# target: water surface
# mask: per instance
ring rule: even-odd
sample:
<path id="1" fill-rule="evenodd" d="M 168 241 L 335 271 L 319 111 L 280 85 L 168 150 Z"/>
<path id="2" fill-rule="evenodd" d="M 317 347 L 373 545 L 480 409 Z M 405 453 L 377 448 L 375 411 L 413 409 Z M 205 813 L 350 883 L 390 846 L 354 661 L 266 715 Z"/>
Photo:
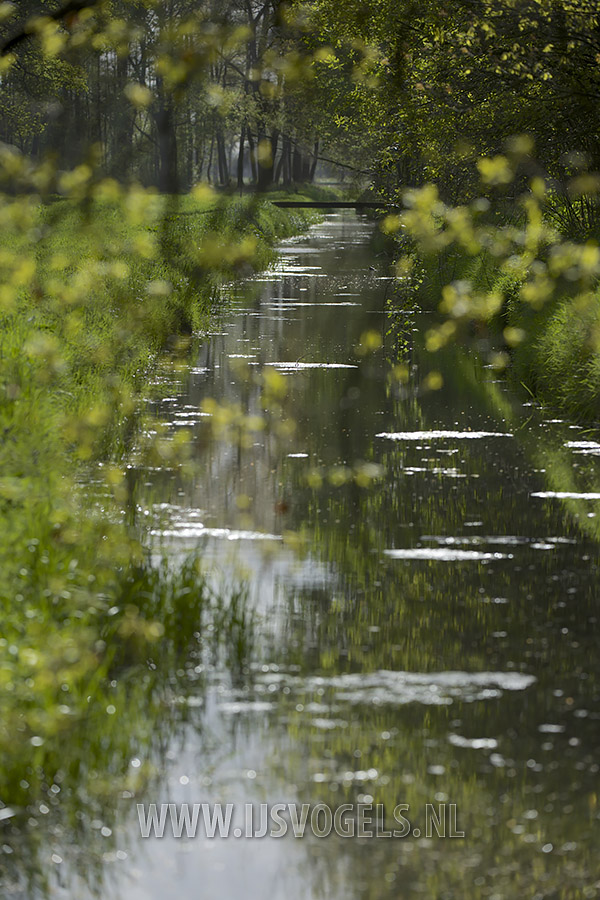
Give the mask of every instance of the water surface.
<path id="1" fill-rule="evenodd" d="M 230 288 L 230 302 L 187 370 L 164 376 L 154 408 L 173 438 L 185 426 L 194 467 L 188 475 L 158 468 L 138 473 L 137 505 L 154 545 L 167 551 L 175 566 L 187 552 L 199 550 L 218 581 L 244 578 L 257 617 L 253 655 L 237 680 L 217 671 L 199 691 L 190 683 L 181 702 L 189 707 L 189 723 L 151 760 L 157 772 L 148 796 L 122 798 L 115 842 L 127 852 L 104 860 L 113 886 L 105 896 L 205 898 L 222 897 L 358 900 L 421 896 L 442 898 L 595 897 L 600 891 L 597 851 L 600 724 L 597 639 L 598 511 L 597 444 L 568 423 L 554 421 L 510 392 L 474 355 L 462 350 L 430 361 L 421 347 L 428 319 L 409 294 L 399 298 L 386 264 L 370 248 L 372 224 L 347 214 L 329 216 L 305 236 L 283 243 L 273 270 Z M 397 804 L 409 803 L 414 824 L 422 829 L 425 804 L 456 803 L 462 838 L 322 838 L 141 839 L 134 804 L 168 802 L 383 804 L 389 816 Z M 267 398 L 267 428 L 245 431 L 240 442 L 215 439 L 209 397 L 248 417 L 260 417 Z M 364 354 L 368 334 L 380 336 L 382 347 Z M 431 391 L 430 369 L 441 372 L 444 387 Z M 409 380 L 389 377 L 400 363 Z M 67 883 L 60 896 L 82 896 Z"/>

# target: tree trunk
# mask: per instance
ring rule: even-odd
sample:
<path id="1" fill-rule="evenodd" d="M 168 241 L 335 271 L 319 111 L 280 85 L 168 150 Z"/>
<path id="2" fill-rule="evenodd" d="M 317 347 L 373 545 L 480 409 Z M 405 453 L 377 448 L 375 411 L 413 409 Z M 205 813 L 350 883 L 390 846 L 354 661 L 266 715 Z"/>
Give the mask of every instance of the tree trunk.
<path id="1" fill-rule="evenodd" d="M 292 180 L 297 183 L 302 182 L 303 165 L 303 161 L 301 152 L 296 145 L 293 150 L 292 167 Z"/>
<path id="2" fill-rule="evenodd" d="M 245 122 L 242 126 L 240 136 L 238 157 L 237 164 L 237 186 L 241 193 L 243 189 L 244 185 L 244 145 L 246 137 L 246 127 Z"/>
<path id="3" fill-rule="evenodd" d="M 179 189 L 178 174 L 177 142 L 172 101 L 169 97 L 163 97 L 155 116 L 157 132 L 159 159 L 159 170 L 158 185 L 160 193 L 177 194 Z"/>
<path id="4" fill-rule="evenodd" d="M 128 62 L 127 58 L 116 58 L 116 76 L 113 88 L 114 118 L 112 141 L 113 145 L 110 149 L 111 169 L 118 178 L 124 178 L 129 171 L 132 161 L 132 152 L 135 112 L 129 104 L 121 102 L 122 94 L 129 78 Z"/>
<path id="5" fill-rule="evenodd" d="M 211 170 L 213 157 L 214 145 L 214 135 L 212 135 L 211 140 L 208 160 L 207 167 L 207 180 L 210 184 L 211 180 Z"/>
<path id="6" fill-rule="evenodd" d="M 286 152 L 286 139 L 284 135 L 281 154 L 277 165 L 274 177 L 274 183 L 278 185 L 282 176 L 282 172 L 284 172 L 284 167 Z"/>
<path id="7" fill-rule="evenodd" d="M 202 145 L 202 149 L 196 145 L 194 153 L 194 180 L 199 181 L 201 180 L 204 161 L 205 146 L 203 140 Z"/>
<path id="8" fill-rule="evenodd" d="M 247 135 L 248 139 L 248 143 L 250 151 L 250 156 L 252 175 L 253 182 L 257 183 L 258 179 L 257 168 L 257 164 L 254 140 L 251 131 L 248 127 Z"/>
<path id="9" fill-rule="evenodd" d="M 282 154 L 283 154 L 283 180 L 285 186 L 290 186 L 292 179 L 292 147 L 290 138 L 286 136 L 284 139 Z"/>
<path id="10" fill-rule="evenodd" d="M 229 176 L 225 146 L 224 137 L 221 127 L 219 126 L 217 130 L 216 138 L 218 162 L 219 182 L 221 185 L 226 186 L 229 181 Z"/>
<path id="11" fill-rule="evenodd" d="M 274 131 L 271 136 L 270 141 L 270 160 L 262 162 L 259 167 L 259 177 L 258 184 L 259 190 L 266 190 L 273 185 L 274 167 L 274 160 L 276 155 L 279 136 L 279 131 Z M 266 136 L 262 135 L 261 140 L 266 140 Z"/>
<path id="12" fill-rule="evenodd" d="M 317 139 L 314 144 L 313 155 L 313 160 L 310 169 L 309 175 L 309 179 L 310 183 L 314 182 L 315 175 L 318 163 L 319 157 L 319 140 Z"/>
<path id="13" fill-rule="evenodd" d="M 308 183 L 310 174 L 310 161 L 307 154 L 303 154 L 302 159 L 302 183 Z"/>

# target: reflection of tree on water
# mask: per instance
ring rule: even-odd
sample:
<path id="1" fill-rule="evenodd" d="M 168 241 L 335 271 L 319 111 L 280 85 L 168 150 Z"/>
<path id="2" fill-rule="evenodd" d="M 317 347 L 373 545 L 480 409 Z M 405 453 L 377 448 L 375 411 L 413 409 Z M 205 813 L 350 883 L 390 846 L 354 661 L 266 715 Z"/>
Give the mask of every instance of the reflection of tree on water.
<path id="1" fill-rule="evenodd" d="M 482 888 L 506 896 L 532 896 L 540 885 L 559 896 L 565 879 L 581 888 L 593 882 L 595 866 L 591 851 L 597 775 L 597 730 L 587 710 L 599 689 L 593 628 L 597 612 L 594 571 L 584 559 L 597 549 L 582 544 L 578 522 L 564 519 L 561 507 L 532 502 L 528 492 L 561 471 L 532 472 L 528 458 L 538 444 L 529 425 L 525 434 L 506 441 L 376 443 L 359 449 L 382 464 L 386 475 L 366 490 L 349 485 L 312 492 L 294 479 L 296 527 L 310 535 L 309 553 L 333 575 L 323 587 L 290 588 L 284 620 L 285 647 L 275 649 L 272 659 L 291 679 L 278 675 L 278 715 L 285 723 L 268 761 L 284 783 L 296 783 L 300 796 L 331 804 L 371 799 L 389 809 L 404 801 L 417 810 L 441 797 L 457 802 L 467 839 L 459 842 L 314 840 L 307 843 L 315 897 L 349 892 L 360 898 L 397 897 L 399 889 L 434 896 L 482 897 Z M 512 432 L 521 420 L 497 385 L 487 383 L 473 358 L 455 349 L 435 361 L 449 392 L 422 392 L 418 344 L 413 389 L 398 390 L 391 419 L 405 432 L 459 426 L 447 396 L 469 397 L 469 422 L 484 422 L 491 431 Z M 488 698 L 447 703 L 399 702 L 382 691 L 377 703 L 367 689 L 360 700 L 360 676 L 378 672 L 526 672 L 537 680 L 524 690 L 490 689 Z M 487 562 L 400 561 L 381 558 L 382 550 L 393 547 L 459 547 L 500 552 L 506 558 Z M 545 458 L 565 459 L 563 433 L 545 446 Z M 352 692 L 334 687 L 344 673 L 358 677 Z M 338 431 L 340 453 L 346 446 L 348 425 Z"/>
<path id="2" fill-rule="evenodd" d="M 251 524 L 301 535 L 308 555 L 297 580 L 289 560 L 280 570 L 279 591 L 288 599 L 272 635 L 261 640 L 261 659 L 278 667 L 279 682 L 258 671 L 251 680 L 259 701 L 267 690 L 272 712 L 232 718 L 227 737 L 229 753 L 262 735 L 268 797 L 274 799 L 279 786 L 295 784 L 300 802 L 355 802 L 368 796 L 390 808 L 403 801 L 419 809 L 441 794 L 458 803 L 465 842 L 304 841 L 313 896 L 396 897 L 401 886 L 433 896 L 449 892 L 479 899 L 483 887 L 526 896 L 540 880 L 554 891 L 568 869 L 571 883 L 586 884 L 593 869 L 588 831 L 595 787 L 594 720 L 573 715 L 586 708 L 597 686 L 597 673 L 583 661 L 595 659 L 590 624 L 596 604 L 589 565 L 573 566 L 573 544 L 556 543 L 552 551 L 534 548 L 538 539 L 577 540 L 577 526 L 564 521 L 559 507 L 533 504 L 526 497 L 531 485 L 543 485 L 543 473 L 531 473 L 526 435 L 504 441 L 391 442 L 374 436 L 385 431 L 461 430 L 463 426 L 495 432 L 515 431 L 519 420 L 505 397 L 466 354 L 453 350 L 434 359 L 445 388 L 432 392 L 420 339 L 404 325 L 385 341 L 383 351 L 355 360 L 357 368 L 332 372 L 316 369 L 289 377 L 285 405 L 298 424 L 291 444 L 325 467 L 363 460 L 381 464 L 385 475 L 364 489 L 356 481 L 310 489 L 303 462 L 282 456 L 282 442 L 268 434 L 260 446 L 214 444 L 198 429 L 193 445 L 202 465 L 192 475 L 140 472 L 139 502 L 162 499 L 212 511 L 218 525 L 240 525 L 248 513 L 232 505 L 239 493 L 252 497 Z M 145 765 L 149 758 L 159 771 L 166 752 L 189 744 L 189 727 L 201 727 L 200 713 L 173 698 L 203 697 L 204 675 L 197 672 L 197 612 L 184 594 L 177 604 L 165 594 L 165 638 L 141 680 L 119 676 L 114 695 L 101 701 L 117 710 L 73 738 L 73 760 L 88 759 L 85 740 L 96 746 L 96 760 L 70 776 L 90 807 L 81 820 L 69 794 L 62 834 L 82 850 L 64 861 L 102 881 L 106 853 L 121 850 L 114 795 L 131 787 L 131 758 L 145 759 L 139 776 L 149 787 L 159 783 Z M 246 414 L 262 407 L 261 380 L 236 377 L 226 355 L 241 337 L 249 338 L 261 364 L 275 360 L 347 360 L 365 331 L 384 322 L 381 283 L 372 282 L 361 295 L 362 307 L 347 307 L 342 328 L 340 309 L 320 308 L 317 329 L 302 321 L 291 329 L 282 322 L 292 314 L 280 297 L 281 312 L 265 309 L 272 296 L 248 297 L 245 312 L 211 342 L 215 371 L 208 356 L 200 357 L 187 401 L 197 409 L 208 392 L 240 404 Z M 424 703 L 422 695 L 406 693 L 407 704 L 382 689 L 378 703 L 371 682 L 377 672 L 441 673 L 452 671 L 533 674 L 538 682 L 518 691 L 488 683 L 489 697 L 451 696 L 452 703 Z M 247 701 L 245 667 L 252 631 L 243 612 L 213 603 L 210 620 L 231 650 L 231 682 Z M 419 547 L 495 550 L 513 558 L 464 563 L 393 560 L 382 555 L 384 549 Z M 389 385 L 387 360 L 399 360 L 412 347 L 408 380 Z M 15 840 L 14 873 L 24 872 L 30 846 Z M 306 283 L 291 277 L 283 295 L 293 298 Z M 334 679 L 353 678 L 350 700 Z M 39 860 L 52 842 L 45 831 L 39 839 Z M 290 502 L 284 513 L 273 508 L 282 491 Z M 549 735 L 537 730 L 548 722 L 566 730 Z M 319 301 L 313 281 L 303 294 Z M 582 845 L 578 851 L 559 849 L 569 842 Z M 554 849 L 550 855 L 542 851 L 546 837 Z M 468 742 L 486 738 L 483 748 Z M 564 602 L 573 595 L 577 608 Z"/>
<path id="3" fill-rule="evenodd" d="M 338 581 L 327 591 L 297 591 L 289 596 L 288 651 L 275 657 L 281 670 L 323 675 L 321 686 L 297 684 L 287 696 L 279 692 L 278 716 L 288 723 L 267 764 L 277 768 L 283 783 L 296 783 L 300 796 L 329 803 L 357 802 L 366 795 L 390 808 L 403 801 L 420 810 L 440 794 L 457 803 L 468 839 L 460 843 L 442 841 L 432 846 L 380 841 L 307 843 L 317 882 L 337 878 L 335 893 L 350 890 L 359 897 L 397 897 L 398 882 L 433 896 L 445 889 L 472 898 L 481 896 L 479 884 L 463 885 L 464 868 L 476 859 L 476 876 L 505 890 L 531 892 L 538 876 L 530 874 L 531 853 L 540 854 L 539 872 L 548 886 L 558 890 L 567 871 L 583 886 L 593 877 L 589 808 L 595 797 L 597 736 L 594 725 L 572 715 L 575 706 L 585 709 L 598 687 L 598 672 L 586 662 L 594 658 L 590 622 L 596 611 L 594 587 L 564 567 L 572 548 L 557 552 L 557 560 L 524 547 L 515 547 L 515 561 L 487 566 L 476 565 L 379 563 L 373 547 L 380 535 L 375 523 L 387 520 L 386 504 L 371 504 L 371 493 L 358 511 L 350 507 L 358 527 L 345 534 L 320 521 L 311 552 L 338 571 Z M 510 672 L 515 667 L 535 674 L 538 683 L 524 691 L 490 691 L 489 699 L 438 705 L 390 703 L 383 694 L 377 706 L 370 695 L 349 701 L 330 684 L 341 673 L 391 671 L 437 672 L 456 669 L 471 672 Z M 562 598 L 576 587 L 578 609 L 564 609 Z M 548 736 L 538 730 L 549 720 L 565 733 Z M 572 848 L 550 857 L 540 851 L 547 844 Z M 468 748 L 469 739 L 491 738 L 486 749 Z M 329 509 L 335 519 L 343 515 L 344 500 Z M 447 736 L 465 737 L 467 747 L 456 747 Z M 395 874 L 397 880 L 383 884 L 381 874 Z M 572 640 L 565 645 L 563 629 L 568 629 Z M 356 774 L 376 770 L 374 777 Z"/>
<path id="4" fill-rule="evenodd" d="M 233 587 L 219 595 L 211 588 L 193 560 L 181 563 L 176 573 L 165 566 L 134 570 L 124 579 L 123 606 L 134 606 L 163 625 L 162 634 L 149 645 L 136 630 L 120 634 L 108 680 L 90 684 L 89 715 L 63 727 L 39 746 L 26 774 L 19 759 L 3 759 L 3 800 L 7 814 L 2 829 L 3 852 L 0 870 L 5 896 L 18 898 L 54 895 L 60 885 L 100 896 L 119 896 L 121 869 L 132 852 L 132 839 L 122 828 L 135 799 L 141 801 L 160 781 L 167 755 L 189 738 L 190 729 L 202 739 L 207 663 L 223 673 L 223 678 L 238 684 L 251 652 L 253 617 L 247 606 L 245 590 Z"/>

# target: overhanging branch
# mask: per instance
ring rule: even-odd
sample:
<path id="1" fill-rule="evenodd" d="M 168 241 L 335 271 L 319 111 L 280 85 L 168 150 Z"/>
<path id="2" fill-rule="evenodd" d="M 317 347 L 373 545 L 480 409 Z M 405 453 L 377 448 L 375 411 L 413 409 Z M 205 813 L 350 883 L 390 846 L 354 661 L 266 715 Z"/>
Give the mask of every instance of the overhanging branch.
<path id="1" fill-rule="evenodd" d="M 85 9 L 99 5 L 102 0 L 70 0 L 54 11 L 40 11 L 45 17 L 57 22 L 61 21 L 70 15 L 78 13 Z M 0 47 L 0 56 L 3 56 L 11 52 L 34 35 L 32 31 L 28 30 L 26 22 L 19 30 L 4 42 Z"/>

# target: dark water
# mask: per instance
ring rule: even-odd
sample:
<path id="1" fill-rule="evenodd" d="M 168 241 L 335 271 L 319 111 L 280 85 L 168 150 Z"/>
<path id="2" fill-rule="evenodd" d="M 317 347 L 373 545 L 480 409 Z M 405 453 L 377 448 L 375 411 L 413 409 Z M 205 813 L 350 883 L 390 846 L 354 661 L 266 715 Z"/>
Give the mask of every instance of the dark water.
<path id="1" fill-rule="evenodd" d="M 350 215 L 331 215 L 306 236 L 283 244 L 278 266 L 254 280 L 231 288 L 231 305 L 200 349 L 191 371 L 165 375 L 155 407 L 173 439 L 185 424 L 191 464 L 187 476 L 160 469 L 142 473 L 138 501 L 155 545 L 177 563 L 186 552 L 200 549 L 217 582 L 244 578 L 256 616 L 253 659 L 238 679 L 217 675 L 201 697 L 191 684 L 180 702 L 189 707 L 189 722 L 154 760 L 156 778 L 143 802 L 234 803 L 236 825 L 245 803 L 352 804 L 382 804 L 389 826 L 397 804 L 408 804 L 413 833 L 405 837 L 206 838 L 141 838 L 134 798 L 121 799 L 115 846 L 127 849 L 105 859 L 111 886 L 103 896 L 206 898 L 435 898 L 594 897 L 600 894 L 598 782 L 600 739 L 596 514 L 599 447 L 590 436 L 512 397 L 496 375 L 465 350 L 429 360 L 422 348 L 427 319 L 409 294 L 399 298 L 385 265 L 368 246 L 373 226 Z M 427 836 L 427 803 L 440 813 L 456 803 L 458 837 Z M 217 419 L 231 430 L 216 440 L 211 423 Z M 208 397 L 229 408 L 222 412 L 201 406 Z M 83 895 L 67 883 L 60 896 Z M 267 405 L 265 428 L 257 427 Z"/>

